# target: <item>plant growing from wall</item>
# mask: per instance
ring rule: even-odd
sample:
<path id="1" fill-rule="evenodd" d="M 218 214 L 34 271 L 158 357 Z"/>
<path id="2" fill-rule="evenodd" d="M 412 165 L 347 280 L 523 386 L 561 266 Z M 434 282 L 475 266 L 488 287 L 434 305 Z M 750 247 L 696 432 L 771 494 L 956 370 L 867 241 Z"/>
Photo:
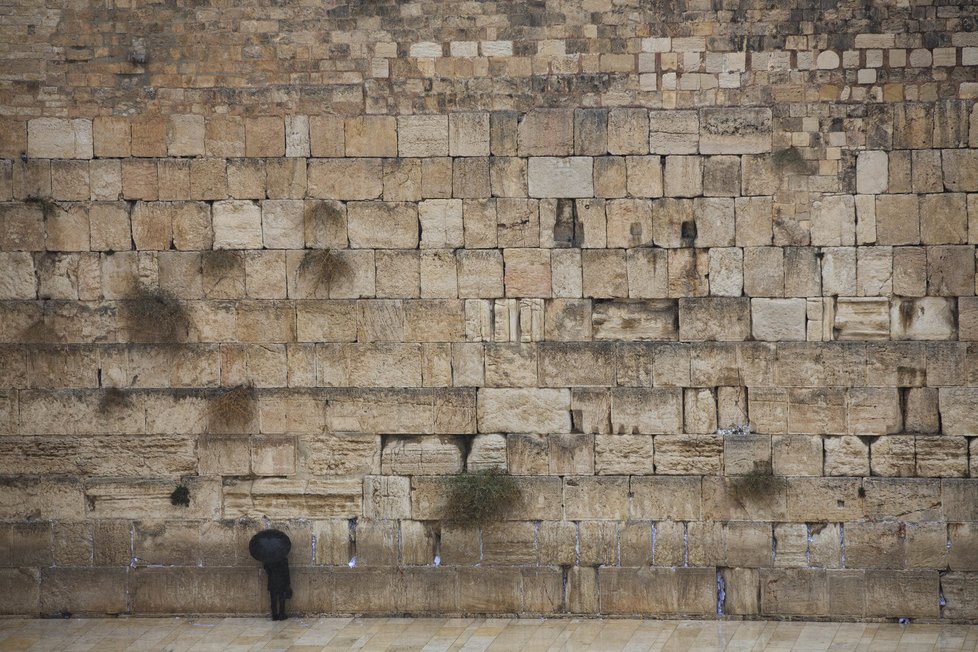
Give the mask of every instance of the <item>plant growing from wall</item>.
<path id="1" fill-rule="evenodd" d="M 313 294 L 322 289 L 328 292 L 333 282 L 349 271 L 349 265 L 329 249 L 311 249 L 306 251 L 297 269 L 297 278 L 302 280 L 311 290 Z"/>
<path id="2" fill-rule="evenodd" d="M 209 422 L 212 429 L 240 429 L 245 427 L 254 419 L 257 409 L 257 395 L 252 384 L 242 384 L 237 386 L 223 389 L 209 401 L 208 412 Z"/>
<path id="3" fill-rule="evenodd" d="M 122 389 L 115 387 L 109 387 L 104 389 L 98 405 L 98 412 L 105 414 L 130 407 L 132 402 L 130 396 Z"/>
<path id="4" fill-rule="evenodd" d="M 38 206 L 42 210 L 42 215 L 45 220 L 50 219 L 56 216 L 60 206 L 50 198 L 30 195 L 25 199 L 25 203 Z"/>
<path id="5" fill-rule="evenodd" d="M 123 316 L 130 334 L 133 338 L 159 342 L 179 341 L 187 332 L 189 320 L 183 305 L 172 293 L 162 289 L 138 286 L 121 304 Z"/>
<path id="6" fill-rule="evenodd" d="M 734 493 L 740 500 L 759 500 L 771 495 L 778 491 L 784 482 L 784 478 L 775 474 L 771 469 L 771 463 L 767 461 L 754 462 L 754 466 L 749 472 L 742 475 L 735 475 L 731 481 Z"/>
<path id="7" fill-rule="evenodd" d="M 776 151 L 772 156 L 772 160 L 778 169 L 788 172 L 802 174 L 807 173 L 808 169 L 807 162 L 796 147 L 792 146 Z"/>
<path id="8" fill-rule="evenodd" d="M 506 514 L 521 497 L 521 491 L 512 476 L 497 468 L 491 468 L 470 472 L 465 472 L 448 478 L 448 496 L 445 511 L 445 520 L 467 527 L 477 527 L 497 520 Z"/>
<path id="9" fill-rule="evenodd" d="M 170 501 L 172 505 L 179 506 L 188 507 L 190 503 L 190 492 L 188 487 L 184 484 L 179 484 L 170 495 Z"/>
<path id="10" fill-rule="evenodd" d="M 733 476 L 732 483 L 733 492 L 740 500 L 755 499 L 761 499 L 778 491 L 783 486 L 783 478 L 773 474 L 770 462 L 764 461 L 755 461 L 752 470 L 745 474 Z"/>

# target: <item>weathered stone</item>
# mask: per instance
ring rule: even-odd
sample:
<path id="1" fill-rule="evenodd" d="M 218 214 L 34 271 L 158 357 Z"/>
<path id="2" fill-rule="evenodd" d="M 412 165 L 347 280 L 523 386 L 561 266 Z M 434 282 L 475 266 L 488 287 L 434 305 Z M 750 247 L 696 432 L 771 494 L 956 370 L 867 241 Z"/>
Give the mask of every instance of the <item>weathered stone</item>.
<path id="1" fill-rule="evenodd" d="M 772 120 L 771 111 L 767 109 L 750 109 L 717 108 L 701 110 L 701 123 L 700 154 L 753 154 L 771 151 L 771 140 Z"/>
<path id="2" fill-rule="evenodd" d="M 552 158 L 547 157 L 531 157 L 528 166 L 528 188 L 530 197 L 547 197 L 552 198 L 571 197 L 589 197 L 594 194 L 591 158 L 581 157 Z"/>

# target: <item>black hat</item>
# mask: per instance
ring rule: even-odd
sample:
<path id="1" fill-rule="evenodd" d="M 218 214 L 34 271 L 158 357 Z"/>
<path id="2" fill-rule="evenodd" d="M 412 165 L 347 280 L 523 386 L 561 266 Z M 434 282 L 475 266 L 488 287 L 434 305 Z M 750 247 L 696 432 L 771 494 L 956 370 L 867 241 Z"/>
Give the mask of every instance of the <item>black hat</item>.
<path id="1" fill-rule="evenodd" d="M 283 532 L 276 529 L 269 529 L 258 533 L 251 538 L 249 545 L 249 551 L 252 557 L 263 563 L 278 561 L 287 558 L 291 548 L 291 539 Z"/>

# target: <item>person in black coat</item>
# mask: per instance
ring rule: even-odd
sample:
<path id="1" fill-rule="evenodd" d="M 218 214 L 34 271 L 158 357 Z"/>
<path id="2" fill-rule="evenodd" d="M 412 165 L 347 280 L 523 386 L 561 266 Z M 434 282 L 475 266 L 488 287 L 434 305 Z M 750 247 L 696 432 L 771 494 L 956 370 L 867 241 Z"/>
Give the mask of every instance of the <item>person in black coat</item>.
<path id="1" fill-rule="evenodd" d="M 291 542 L 287 535 L 278 530 L 266 530 L 254 535 L 249 544 L 249 551 L 254 558 L 262 563 L 268 576 L 268 590 L 270 595 L 272 615 L 272 620 L 283 620 L 287 618 L 285 611 L 285 601 L 292 598 L 293 594 L 291 586 L 289 566 L 287 558 L 291 548 Z"/>

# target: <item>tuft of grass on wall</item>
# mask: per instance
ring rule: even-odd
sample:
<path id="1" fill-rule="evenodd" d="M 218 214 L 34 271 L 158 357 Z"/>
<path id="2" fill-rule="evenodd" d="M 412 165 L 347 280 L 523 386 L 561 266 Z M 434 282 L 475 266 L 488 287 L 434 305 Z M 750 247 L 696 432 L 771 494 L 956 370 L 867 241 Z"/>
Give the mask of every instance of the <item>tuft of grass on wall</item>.
<path id="1" fill-rule="evenodd" d="M 116 387 L 108 387 L 103 391 L 98 404 L 98 411 L 103 414 L 109 413 L 130 407 L 132 403 L 131 398 L 128 393 L 121 389 Z"/>
<path id="2" fill-rule="evenodd" d="M 190 503 L 190 492 L 188 487 L 183 484 L 179 484 L 173 491 L 170 496 L 170 501 L 172 505 L 177 506 L 189 507 Z"/>
<path id="3" fill-rule="evenodd" d="M 304 255 L 297 269 L 297 276 L 303 280 L 314 292 L 321 289 L 328 291 L 334 281 L 349 271 L 348 264 L 329 249 L 309 249 Z"/>
<path id="4" fill-rule="evenodd" d="M 132 338 L 160 342 L 179 341 L 186 333 L 189 321 L 186 311 L 182 303 L 171 293 L 163 289 L 138 286 L 121 304 L 124 320 Z"/>
<path id="5" fill-rule="evenodd" d="M 57 203 L 50 198 L 30 195 L 25 199 L 25 203 L 38 206 L 41 210 L 43 219 L 48 220 L 56 216 L 60 207 Z"/>
<path id="6" fill-rule="evenodd" d="M 733 476 L 732 483 L 735 494 L 742 500 L 751 499 L 761 499 L 779 491 L 783 484 L 783 477 L 774 475 L 769 462 L 755 462 L 751 471 L 745 474 Z"/>
<path id="7" fill-rule="evenodd" d="M 445 513 L 446 520 L 464 527 L 478 527 L 498 520 L 508 512 L 521 497 L 521 492 L 514 478 L 501 470 L 493 468 L 471 472 L 465 472 L 448 478 L 448 496 Z"/>
<path id="8" fill-rule="evenodd" d="M 243 428 L 253 421 L 257 411 L 257 394 L 252 384 L 243 384 L 233 387 L 224 389 L 209 401 L 208 412 L 209 421 L 212 429 L 236 429 Z"/>

